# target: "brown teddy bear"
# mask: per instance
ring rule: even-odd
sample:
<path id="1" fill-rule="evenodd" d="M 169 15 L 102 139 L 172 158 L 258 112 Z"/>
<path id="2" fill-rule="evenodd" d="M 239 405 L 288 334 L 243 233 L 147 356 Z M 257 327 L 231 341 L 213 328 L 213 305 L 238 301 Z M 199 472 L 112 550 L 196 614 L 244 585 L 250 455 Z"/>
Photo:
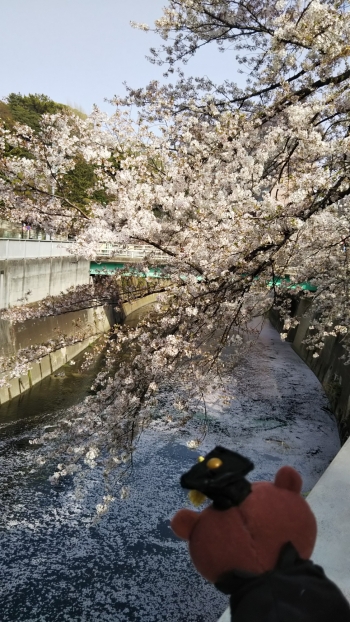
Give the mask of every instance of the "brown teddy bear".
<path id="1" fill-rule="evenodd" d="M 197 570 L 221 591 L 230 595 L 231 616 L 234 622 L 331 622 L 350 622 L 350 606 L 336 585 L 325 576 L 324 571 L 309 560 L 315 544 L 317 528 L 315 518 L 309 506 L 300 494 L 302 486 L 302 480 L 298 472 L 287 466 L 281 468 L 276 474 L 274 483 L 260 482 L 251 484 L 243 477 L 255 467 L 251 461 L 237 453 L 218 446 L 181 477 L 181 485 L 191 491 L 192 498 L 205 495 L 214 502 L 200 513 L 185 508 L 177 512 L 170 523 L 176 535 L 188 541 L 191 558 Z"/>

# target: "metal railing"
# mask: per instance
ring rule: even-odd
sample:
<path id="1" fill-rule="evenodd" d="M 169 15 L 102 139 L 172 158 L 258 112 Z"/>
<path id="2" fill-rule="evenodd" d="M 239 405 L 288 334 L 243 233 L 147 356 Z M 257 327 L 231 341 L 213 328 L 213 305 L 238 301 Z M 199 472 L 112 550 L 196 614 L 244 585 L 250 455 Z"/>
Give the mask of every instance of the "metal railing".
<path id="1" fill-rule="evenodd" d="M 133 245 L 129 244 L 124 246 L 110 243 L 107 243 L 102 245 L 98 253 L 98 257 L 107 257 L 112 258 L 112 257 L 136 259 L 142 259 L 146 256 L 151 254 L 153 257 L 165 259 L 166 254 L 159 250 L 152 247 L 152 246 L 144 244 L 145 245 Z"/>

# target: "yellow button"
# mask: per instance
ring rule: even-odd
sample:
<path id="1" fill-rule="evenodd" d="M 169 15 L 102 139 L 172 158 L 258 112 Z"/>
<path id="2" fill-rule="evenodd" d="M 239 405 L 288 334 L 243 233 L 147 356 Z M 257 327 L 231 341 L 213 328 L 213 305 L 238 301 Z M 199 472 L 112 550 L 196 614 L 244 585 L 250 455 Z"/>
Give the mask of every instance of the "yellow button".
<path id="1" fill-rule="evenodd" d="M 219 458 L 215 458 L 213 457 L 207 462 L 206 466 L 211 470 L 213 470 L 219 468 L 223 463 Z"/>

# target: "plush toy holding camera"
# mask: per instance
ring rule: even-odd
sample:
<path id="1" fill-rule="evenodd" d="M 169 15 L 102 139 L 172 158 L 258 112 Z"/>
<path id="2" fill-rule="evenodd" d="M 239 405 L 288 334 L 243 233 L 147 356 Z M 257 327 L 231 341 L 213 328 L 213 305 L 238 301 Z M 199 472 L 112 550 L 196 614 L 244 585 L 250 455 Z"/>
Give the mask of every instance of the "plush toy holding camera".
<path id="1" fill-rule="evenodd" d="M 232 622 L 334 622 L 350 622 L 350 606 L 338 587 L 325 576 L 323 569 L 310 561 L 316 538 L 316 520 L 309 506 L 301 494 L 302 480 L 298 472 L 291 467 L 285 466 L 278 470 L 274 482 L 259 482 L 251 484 L 245 477 L 254 467 L 251 461 L 237 453 L 218 446 L 193 466 L 181 479 L 181 486 L 191 490 L 192 499 L 200 501 L 206 497 L 212 500 L 212 504 L 199 513 L 185 508 L 177 512 L 170 523 L 176 535 L 188 541 L 191 559 L 201 575 L 230 597 Z"/>

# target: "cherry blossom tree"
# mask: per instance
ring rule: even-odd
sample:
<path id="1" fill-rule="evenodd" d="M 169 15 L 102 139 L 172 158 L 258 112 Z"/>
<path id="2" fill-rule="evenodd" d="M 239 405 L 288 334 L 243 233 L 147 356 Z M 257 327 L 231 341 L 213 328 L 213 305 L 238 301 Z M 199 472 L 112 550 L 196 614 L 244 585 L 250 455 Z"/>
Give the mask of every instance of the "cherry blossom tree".
<path id="1" fill-rule="evenodd" d="M 291 296 L 308 297 L 318 318 L 308 344 L 318 353 L 327 335 L 342 334 L 345 346 L 349 341 L 349 111 L 349 52 L 350 18 L 346 2 L 313 0 L 270 3 L 265 0 L 171 0 L 154 28 L 166 42 L 161 50 L 151 52 L 154 62 L 166 64 L 168 74 L 204 45 L 217 43 L 222 51 L 236 49 L 238 62 L 247 72 L 247 88 L 240 89 L 229 81 L 217 87 L 205 79 L 185 79 L 181 71 L 175 85 L 153 83 L 143 90 L 129 89 L 127 98 L 115 98 L 116 112 L 110 119 L 97 110 L 86 120 L 60 114 L 43 116 L 41 132 L 34 135 L 28 128 L 19 126 L 12 132 L 3 129 L 0 170 L 1 216 L 14 220 L 22 218 L 24 210 L 35 224 L 52 231 L 72 231 L 76 234 L 75 252 L 94 258 L 101 242 L 148 244 L 149 251 L 139 269 L 155 265 L 154 249 L 164 253 L 163 280 L 154 288 L 159 300 L 152 313 L 135 328 L 117 327 L 108 345 L 106 369 L 95 381 L 96 395 L 88 397 L 58 429 L 44 436 L 43 441 L 58 436 L 67 453 L 67 462 L 54 477 L 76 470 L 83 461 L 92 466 L 101 452 L 105 452 L 107 472 L 126 457 L 141 429 L 161 414 L 179 425 L 196 409 L 205 407 L 205 392 L 219 383 L 243 348 L 244 334 L 250 320 L 276 306 L 284 319 L 286 331 L 299 320 L 291 316 Z M 84 211 L 64 196 L 64 177 L 78 157 L 94 164 L 97 190 L 102 188 L 109 201 L 97 202 L 92 195 Z M 27 149 L 27 157 L 7 156 L 7 143 Z M 125 106 L 137 103 L 140 113 L 136 121 L 125 112 Z M 308 281 L 316 286 L 316 292 L 305 292 L 299 284 Z M 121 352 L 128 352 L 122 366 L 117 360 Z"/>

